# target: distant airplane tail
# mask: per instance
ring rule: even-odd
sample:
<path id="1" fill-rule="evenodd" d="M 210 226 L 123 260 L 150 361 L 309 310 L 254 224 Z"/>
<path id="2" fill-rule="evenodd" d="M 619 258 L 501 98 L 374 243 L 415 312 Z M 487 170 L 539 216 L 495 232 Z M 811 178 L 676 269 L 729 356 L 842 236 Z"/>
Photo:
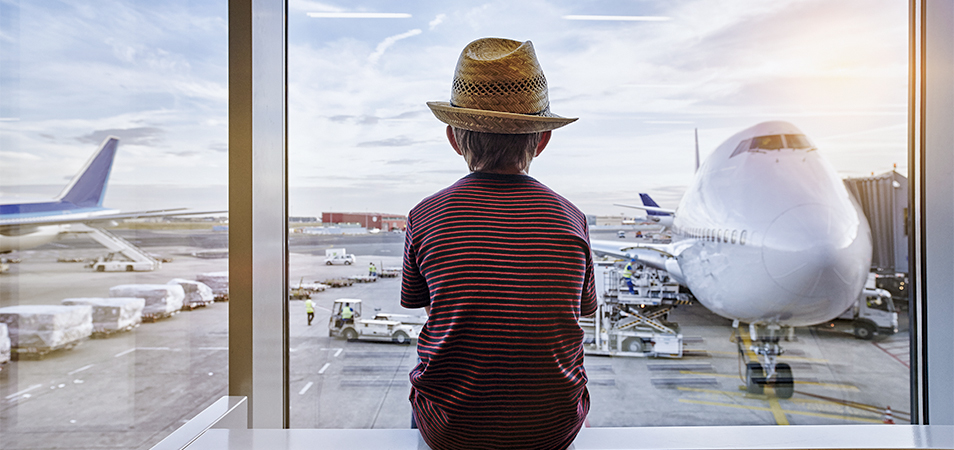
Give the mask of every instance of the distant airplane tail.
<path id="1" fill-rule="evenodd" d="M 70 182 L 57 199 L 62 202 L 67 202 L 80 207 L 102 206 L 107 184 L 118 145 L 119 139 L 110 135 L 103 143 L 99 149 L 87 162 L 84 167 Z"/>
<path id="2" fill-rule="evenodd" d="M 639 193 L 640 197 L 644 206 L 649 207 L 655 208 L 659 208 L 659 206 L 648 194 L 644 193 Z M 666 212 L 662 212 L 657 210 L 651 209 L 647 209 L 647 214 L 650 216 L 670 216 L 671 214 Z"/>

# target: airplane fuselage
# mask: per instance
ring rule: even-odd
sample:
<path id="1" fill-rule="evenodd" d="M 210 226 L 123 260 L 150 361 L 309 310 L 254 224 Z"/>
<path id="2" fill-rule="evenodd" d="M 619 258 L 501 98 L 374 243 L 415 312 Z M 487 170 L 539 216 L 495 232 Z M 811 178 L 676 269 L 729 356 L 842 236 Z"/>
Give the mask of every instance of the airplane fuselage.
<path id="1" fill-rule="evenodd" d="M 708 157 L 677 208 L 672 228 L 674 252 L 679 270 L 671 270 L 704 306 L 721 316 L 747 323 L 804 326 L 828 321 L 846 310 L 859 296 L 869 271 L 871 256 L 871 235 L 867 220 L 833 168 L 815 149 L 798 129 L 786 122 L 766 122 L 738 133 L 719 147 Z"/>

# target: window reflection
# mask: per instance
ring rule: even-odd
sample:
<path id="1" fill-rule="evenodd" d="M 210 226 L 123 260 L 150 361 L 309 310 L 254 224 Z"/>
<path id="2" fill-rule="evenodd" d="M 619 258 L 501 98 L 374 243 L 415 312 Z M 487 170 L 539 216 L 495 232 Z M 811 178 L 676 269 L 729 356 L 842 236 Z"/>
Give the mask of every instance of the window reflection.
<path id="1" fill-rule="evenodd" d="M 0 333 L 0 447 L 7 449 L 50 448 L 149 448 L 228 391 L 228 334 L 227 103 L 227 6 L 224 1 L 84 4 L 43 1 L 0 3 L 0 192 L 0 322 L 8 333 Z"/>

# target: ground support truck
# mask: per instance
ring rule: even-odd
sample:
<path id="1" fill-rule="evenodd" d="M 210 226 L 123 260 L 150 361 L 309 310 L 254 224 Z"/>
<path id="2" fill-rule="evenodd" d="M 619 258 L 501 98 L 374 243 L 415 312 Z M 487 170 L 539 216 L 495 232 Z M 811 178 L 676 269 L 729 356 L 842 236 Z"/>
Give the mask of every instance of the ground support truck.
<path id="1" fill-rule="evenodd" d="M 595 316 L 581 318 L 580 324 L 584 331 L 584 350 L 587 355 L 681 358 L 683 351 L 683 337 L 679 330 L 678 325 L 667 321 L 668 313 L 678 305 L 691 303 L 691 295 L 680 292 L 680 286 L 661 271 L 639 265 L 632 269 L 633 293 L 631 294 L 623 274 L 625 262 L 597 262 L 596 267 L 598 306 Z"/>
<path id="2" fill-rule="evenodd" d="M 424 322 L 416 318 L 410 323 L 404 323 L 401 319 L 413 317 L 396 314 L 378 313 L 371 319 L 362 319 L 362 300 L 345 298 L 335 300 L 331 316 L 329 320 L 329 336 L 343 338 L 349 340 L 369 340 L 386 341 L 401 344 L 409 344 L 413 339 L 417 339 Z M 341 316 L 345 307 L 349 307 L 353 312 L 352 318 L 346 319 Z"/>
<path id="3" fill-rule="evenodd" d="M 875 335 L 890 335 L 898 332 L 898 315 L 895 309 L 891 293 L 884 289 L 876 288 L 876 279 L 874 274 L 870 274 L 863 290 L 855 304 L 836 319 L 851 320 L 855 336 L 860 339 L 867 340 L 873 339 Z"/>

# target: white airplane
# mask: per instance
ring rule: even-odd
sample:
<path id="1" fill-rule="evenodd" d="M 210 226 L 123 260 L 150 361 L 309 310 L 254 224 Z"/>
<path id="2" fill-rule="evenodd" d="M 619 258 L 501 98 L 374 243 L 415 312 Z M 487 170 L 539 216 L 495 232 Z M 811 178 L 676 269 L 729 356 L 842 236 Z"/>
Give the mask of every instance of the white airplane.
<path id="1" fill-rule="evenodd" d="M 688 288 L 697 300 L 714 313 L 749 326 L 754 351 L 761 360 L 748 363 L 747 384 L 752 392 L 761 392 L 763 384 L 774 384 L 780 396 L 791 396 L 792 385 L 791 370 L 787 364 L 775 362 L 781 351 L 779 340 L 785 327 L 808 326 L 832 320 L 857 301 L 869 273 L 872 249 L 871 232 L 863 212 L 833 168 L 803 133 L 786 121 L 763 122 L 738 133 L 719 146 L 702 164 L 676 210 L 648 207 L 634 207 L 672 214 L 672 244 L 628 244 L 595 241 L 591 244 L 596 253 L 636 259 L 640 264 L 666 271 L 675 280 Z"/>
<path id="2" fill-rule="evenodd" d="M 0 254 L 36 247 L 53 241 L 62 233 L 70 232 L 73 225 L 81 224 L 94 228 L 112 224 L 124 219 L 177 215 L 211 214 L 225 211 L 181 212 L 184 208 L 130 212 L 124 213 L 114 209 L 107 208 L 102 205 L 110 173 L 119 142 L 118 138 L 109 136 L 66 187 L 59 196 L 51 200 L 27 202 L 10 202 L 0 201 Z"/>

